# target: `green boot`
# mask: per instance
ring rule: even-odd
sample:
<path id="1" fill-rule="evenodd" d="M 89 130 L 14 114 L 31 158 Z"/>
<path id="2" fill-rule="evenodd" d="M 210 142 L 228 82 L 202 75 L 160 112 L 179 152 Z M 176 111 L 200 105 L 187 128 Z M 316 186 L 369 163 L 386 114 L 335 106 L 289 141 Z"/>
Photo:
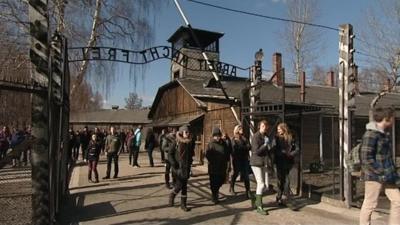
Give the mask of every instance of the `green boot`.
<path id="1" fill-rule="evenodd" d="M 246 193 L 251 202 L 251 205 L 252 209 L 256 209 L 256 199 L 254 195 L 253 195 L 251 191 L 249 191 Z"/>
<path id="2" fill-rule="evenodd" d="M 267 211 L 264 209 L 263 208 L 262 199 L 262 195 L 256 195 L 255 206 L 256 204 L 256 209 L 257 213 L 258 213 L 262 215 L 268 215 Z"/>

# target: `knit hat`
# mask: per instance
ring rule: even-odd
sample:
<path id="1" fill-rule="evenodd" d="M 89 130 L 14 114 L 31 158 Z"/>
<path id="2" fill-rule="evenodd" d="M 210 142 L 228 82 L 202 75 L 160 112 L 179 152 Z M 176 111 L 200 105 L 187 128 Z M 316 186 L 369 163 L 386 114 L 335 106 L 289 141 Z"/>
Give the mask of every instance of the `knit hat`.
<path id="1" fill-rule="evenodd" d="M 184 131 L 189 132 L 189 129 L 187 125 L 184 125 L 179 128 L 179 133 L 182 133 Z"/>
<path id="2" fill-rule="evenodd" d="M 217 127 L 214 127 L 212 131 L 212 136 L 222 136 L 221 130 Z"/>

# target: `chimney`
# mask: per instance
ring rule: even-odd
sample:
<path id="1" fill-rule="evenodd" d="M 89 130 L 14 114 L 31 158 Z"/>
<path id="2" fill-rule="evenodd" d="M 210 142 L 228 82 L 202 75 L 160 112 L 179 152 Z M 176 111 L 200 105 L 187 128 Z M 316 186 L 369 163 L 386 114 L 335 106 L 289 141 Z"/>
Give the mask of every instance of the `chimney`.
<path id="1" fill-rule="evenodd" d="M 327 77 L 325 82 L 327 85 L 327 86 L 331 87 L 335 87 L 335 75 L 333 71 L 330 71 L 327 73 Z"/>
<path id="2" fill-rule="evenodd" d="M 384 90 L 388 92 L 391 92 L 391 80 L 388 78 L 387 78 L 385 83 L 384 86 Z"/>
<path id="3" fill-rule="evenodd" d="M 283 75 L 282 70 L 282 57 L 281 53 L 277 53 L 277 52 L 273 54 L 272 63 L 272 67 L 273 77 L 272 82 L 278 86 L 282 86 L 283 81 L 282 76 Z"/>
<path id="4" fill-rule="evenodd" d="M 300 100 L 303 104 L 305 101 L 305 94 L 306 94 L 305 90 L 305 86 L 306 76 L 305 72 L 302 72 L 300 79 L 301 86 L 300 91 Z"/>
<path id="5" fill-rule="evenodd" d="M 119 106 L 117 105 L 112 105 L 112 110 L 118 110 L 119 108 Z"/>

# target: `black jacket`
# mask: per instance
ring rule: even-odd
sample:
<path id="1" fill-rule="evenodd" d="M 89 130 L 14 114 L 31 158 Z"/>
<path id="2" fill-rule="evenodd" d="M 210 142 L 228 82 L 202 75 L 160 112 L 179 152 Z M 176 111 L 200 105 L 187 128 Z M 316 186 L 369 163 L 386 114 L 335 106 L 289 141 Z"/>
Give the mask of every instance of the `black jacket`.
<path id="1" fill-rule="evenodd" d="M 294 139 L 289 143 L 282 138 L 278 137 L 276 137 L 275 156 L 275 162 L 279 167 L 280 165 L 278 164 L 294 164 L 294 159 L 297 154 L 298 154 L 299 150 L 298 145 L 296 145 L 296 141 Z"/>
<path id="2" fill-rule="evenodd" d="M 206 155 L 205 155 L 208 161 L 208 174 L 226 175 L 228 164 L 230 153 L 229 149 L 227 145 L 223 140 L 217 141 L 213 139 L 208 145 L 206 151 Z"/>
<path id="3" fill-rule="evenodd" d="M 249 142 L 245 137 L 241 136 L 239 137 L 233 137 L 231 142 L 232 144 L 232 159 L 237 161 L 248 160 L 249 158 L 249 151 L 251 150 L 251 146 Z"/>
<path id="4" fill-rule="evenodd" d="M 171 148 L 168 153 L 168 158 L 171 164 L 172 169 L 173 167 L 173 171 L 177 176 L 178 178 L 183 179 L 189 179 L 191 166 L 193 161 L 194 151 L 194 144 L 192 140 L 188 138 L 183 138 L 178 132 L 176 136 L 177 147 L 175 148 Z"/>
<path id="5" fill-rule="evenodd" d="M 99 160 L 99 156 L 101 151 L 101 144 L 97 141 L 95 142 L 91 140 L 89 143 L 89 144 L 86 157 L 89 160 Z"/>
<path id="6" fill-rule="evenodd" d="M 271 150 L 273 147 L 273 140 L 270 140 L 269 144 L 268 145 L 264 143 L 264 139 L 265 135 L 262 134 L 258 131 L 253 135 L 252 140 L 251 148 L 252 154 L 250 158 L 250 165 L 253 166 L 263 167 L 263 166 L 267 167 L 270 169 L 274 168 L 273 167 L 273 153 Z"/>

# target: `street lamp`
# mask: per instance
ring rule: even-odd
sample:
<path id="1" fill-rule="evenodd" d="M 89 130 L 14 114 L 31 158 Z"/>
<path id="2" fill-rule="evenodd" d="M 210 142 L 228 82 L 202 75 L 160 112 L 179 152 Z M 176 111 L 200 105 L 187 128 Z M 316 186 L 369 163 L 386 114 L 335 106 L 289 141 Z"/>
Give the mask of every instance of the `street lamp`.
<path id="1" fill-rule="evenodd" d="M 264 57 L 264 54 L 262 49 L 258 49 L 260 50 L 255 53 L 255 70 L 254 79 L 256 82 L 260 80 L 261 80 L 262 76 L 262 61 Z"/>

